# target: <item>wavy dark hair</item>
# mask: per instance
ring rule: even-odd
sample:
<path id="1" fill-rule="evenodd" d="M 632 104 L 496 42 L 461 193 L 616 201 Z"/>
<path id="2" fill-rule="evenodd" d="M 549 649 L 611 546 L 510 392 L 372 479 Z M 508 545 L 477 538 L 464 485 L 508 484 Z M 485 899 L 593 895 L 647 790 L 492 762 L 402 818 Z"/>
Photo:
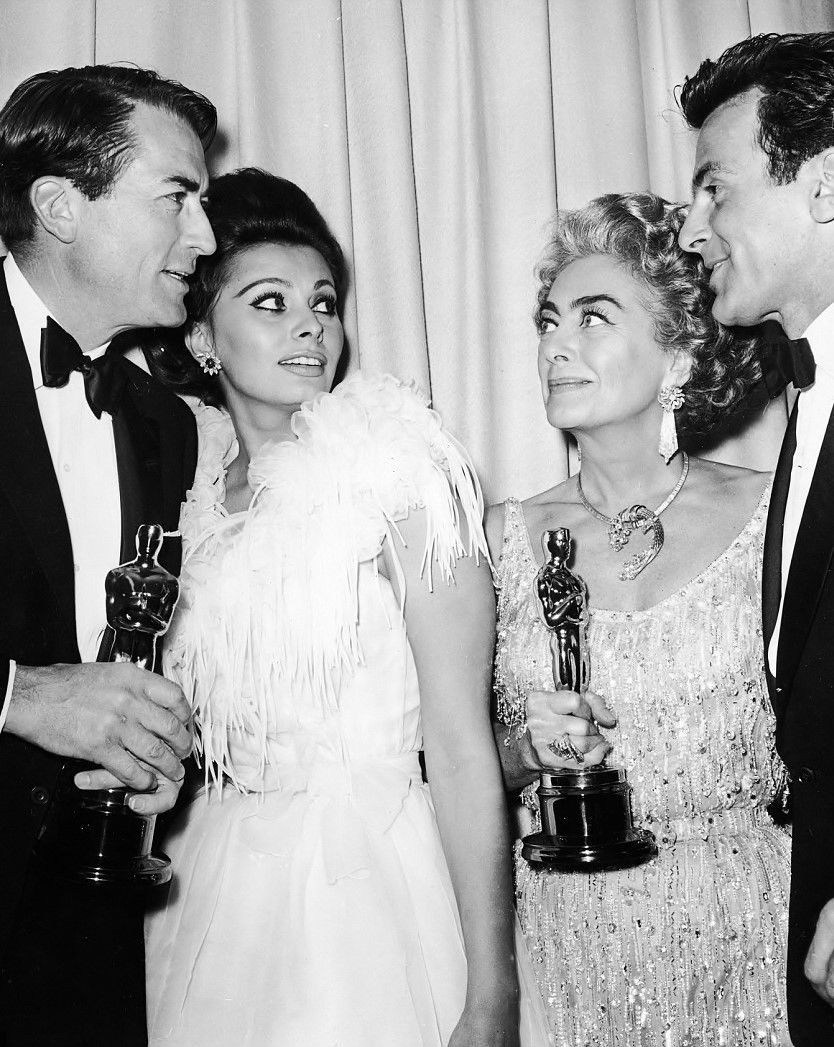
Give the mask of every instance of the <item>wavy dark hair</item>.
<path id="1" fill-rule="evenodd" d="M 220 405 L 223 401 L 220 385 L 216 377 L 205 375 L 185 347 L 184 336 L 196 324 L 209 318 L 218 296 L 238 256 L 250 248 L 262 244 L 274 244 L 311 247 L 321 255 L 330 270 L 336 291 L 338 316 L 342 319 L 348 280 L 348 270 L 342 250 L 323 217 L 307 194 L 294 183 L 260 169 L 249 167 L 214 178 L 209 183 L 205 207 L 217 244 L 215 254 L 199 257 L 185 301 L 187 319 L 183 327 L 169 331 L 157 329 L 141 342 L 152 373 L 166 385 L 178 392 L 193 395 L 212 405 Z"/>
<path id="2" fill-rule="evenodd" d="M 36 222 L 28 193 L 35 179 L 47 175 L 67 177 L 91 201 L 107 193 L 131 156 L 135 143 L 130 118 L 138 102 L 166 111 L 189 124 L 206 150 L 214 138 L 218 119 L 214 105 L 202 95 L 151 70 L 127 66 L 97 65 L 78 68 L 68 68 L 35 74 L 16 87 L 0 112 L 0 235 L 9 251 L 25 247 L 35 234 Z"/>
<path id="3" fill-rule="evenodd" d="M 725 414 L 734 410 L 762 376 L 757 353 L 757 337 L 723 328 L 710 314 L 714 296 L 709 287 L 707 273 L 700 257 L 684 252 L 678 245 L 678 233 L 685 219 L 685 208 L 651 194 L 631 194 L 601 195 L 582 208 L 558 215 L 554 233 L 536 270 L 540 284 L 536 319 L 556 277 L 573 261 L 593 255 L 607 255 L 628 268 L 649 292 L 644 303 L 653 317 L 656 342 L 666 352 L 683 351 L 694 359 L 690 377 L 683 387 L 685 404 L 675 413 L 679 431 L 692 436 L 707 434 Z"/>
<path id="4" fill-rule="evenodd" d="M 757 108 L 759 126 L 758 143 L 768 158 L 769 175 L 777 185 L 794 181 L 803 162 L 834 145 L 834 32 L 805 34 L 761 34 L 742 41 L 726 49 L 717 60 L 704 60 L 694 75 L 686 78 L 680 90 L 679 105 L 689 125 L 698 130 L 714 110 L 740 94 L 755 88 L 763 92 Z"/>

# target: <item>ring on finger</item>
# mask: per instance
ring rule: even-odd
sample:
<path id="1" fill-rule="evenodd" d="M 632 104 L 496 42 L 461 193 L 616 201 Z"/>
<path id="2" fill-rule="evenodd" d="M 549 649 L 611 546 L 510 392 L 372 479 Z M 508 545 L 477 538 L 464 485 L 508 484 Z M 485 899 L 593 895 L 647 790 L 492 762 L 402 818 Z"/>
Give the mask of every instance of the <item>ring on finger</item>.
<path id="1" fill-rule="evenodd" d="M 547 747 L 559 760 L 568 760 L 572 759 L 571 753 L 572 745 L 568 736 L 565 732 L 558 736 L 548 743 Z"/>
<path id="2" fill-rule="evenodd" d="M 558 758 L 564 760 L 571 760 L 580 764 L 584 762 L 584 755 L 575 745 L 570 736 L 567 732 L 564 732 L 548 743 L 547 748 Z"/>

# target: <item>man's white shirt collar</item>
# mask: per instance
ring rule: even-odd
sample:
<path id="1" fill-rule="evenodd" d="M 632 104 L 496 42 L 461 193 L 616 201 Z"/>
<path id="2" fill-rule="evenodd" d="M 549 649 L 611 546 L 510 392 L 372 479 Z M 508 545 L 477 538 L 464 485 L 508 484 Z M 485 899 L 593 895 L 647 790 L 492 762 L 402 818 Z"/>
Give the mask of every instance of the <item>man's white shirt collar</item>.
<path id="1" fill-rule="evenodd" d="M 16 317 L 30 367 L 35 390 L 42 388 L 43 384 L 40 356 L 41 333 L 49 317 L 58 322 L 24 276 L 11 253 L 6 256 L 3 266 L 9 297 Z M 96 359 L 106 351 L 109 341 L 86 354 L 92 359 Z"/>
<path id="2" fill-rule="evenodd" d="M 24 345 L 32 374 L 33 385 L 36 390 L 43 386 L 40 359 L 41 332 L 51 314 L 21 272 L 11 252 L 5 257 L 4 268 L 8 292 Z"/>
<path id="3" fill-rule="evenodd" d="M 814 356 L 816 366 L 822 370 L 828 378 L 834 380 L 834 303 L 832 303 L 809 325 L 804 334 L 809 343 Z"/>

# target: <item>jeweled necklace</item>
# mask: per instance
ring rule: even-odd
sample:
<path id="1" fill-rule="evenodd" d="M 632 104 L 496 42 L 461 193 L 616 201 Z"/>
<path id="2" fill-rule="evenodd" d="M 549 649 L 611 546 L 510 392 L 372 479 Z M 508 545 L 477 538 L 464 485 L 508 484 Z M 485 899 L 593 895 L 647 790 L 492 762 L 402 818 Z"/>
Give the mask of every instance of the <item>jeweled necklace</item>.
<path id="1" fill-rule="evenodd" d="M 635 579 L 659 554 L 664 542 L 664 530 L 659 517 L 671 504 L 682 489 L 689 471 L 689 456 L 682 451 L 682 471 L 676 485 L 664 501 L 653 511 L 640 503 L 624 509 L 611 518 L 605 516 L 589 502 L 582 488 L 581 473 L 577 477 L 578 493 L 583 507 L 594 517 L 608 526 L 608 544 L 619 553 L 627 544 L 634 530 L 641 529 L 645 535 L 652 531 L 650 547 L 628 558 L 624 563 L 619 573 L 620 580 L 626 581 Z"/>

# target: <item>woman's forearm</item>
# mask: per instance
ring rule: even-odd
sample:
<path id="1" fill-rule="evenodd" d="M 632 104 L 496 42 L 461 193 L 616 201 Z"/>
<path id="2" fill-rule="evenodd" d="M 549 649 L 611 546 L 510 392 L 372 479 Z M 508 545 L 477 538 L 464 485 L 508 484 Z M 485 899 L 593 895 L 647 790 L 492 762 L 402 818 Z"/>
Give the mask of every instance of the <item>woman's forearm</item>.
<path id="1" fill-rule="evenodd" d="M 493 725 L 495 740 L 499 756 L 505 787 L 509 793 L 517 793 L 530 784 L 538 780 L 539 771 L 532 763 L 532 752 L 527 734 L 520 737 L 503 724 L 496 721 Z"/>
<path id="2" fill-rule="evenodd" d="M 505 793 L 488 713 L 494 640 L 495 604 L 490 572 L 485 561 L 463 556 L 455 565 L 453 582 L 444 580 L 429 590 L 423 576 L 422 551 L 425 547 L 423 513 L 412 513 L 400 526 L 400 560 L 406 584 L 405 620 L 420 685 L 421 715 L 428 782 L 433 798 L 439 831 L 459 910 L 468 967 L 467 1011 L 491 1015 L 503 1030 L 518 1029 L 513 1017 L 517 1004 L 511 852 Z"/>
<path id="3" fill-rule="evenodd" d="M 504 791 L 494 749 L 481 745 L 453 755 L 426 753 L 426 766 L 442 842 L 458 904 L 468 963 L 469 993 L 478 995 L 504 989 L 515 984 L 515 964 L 513 922 L 513 894 L 511 872 L 511 846 Z"/>

